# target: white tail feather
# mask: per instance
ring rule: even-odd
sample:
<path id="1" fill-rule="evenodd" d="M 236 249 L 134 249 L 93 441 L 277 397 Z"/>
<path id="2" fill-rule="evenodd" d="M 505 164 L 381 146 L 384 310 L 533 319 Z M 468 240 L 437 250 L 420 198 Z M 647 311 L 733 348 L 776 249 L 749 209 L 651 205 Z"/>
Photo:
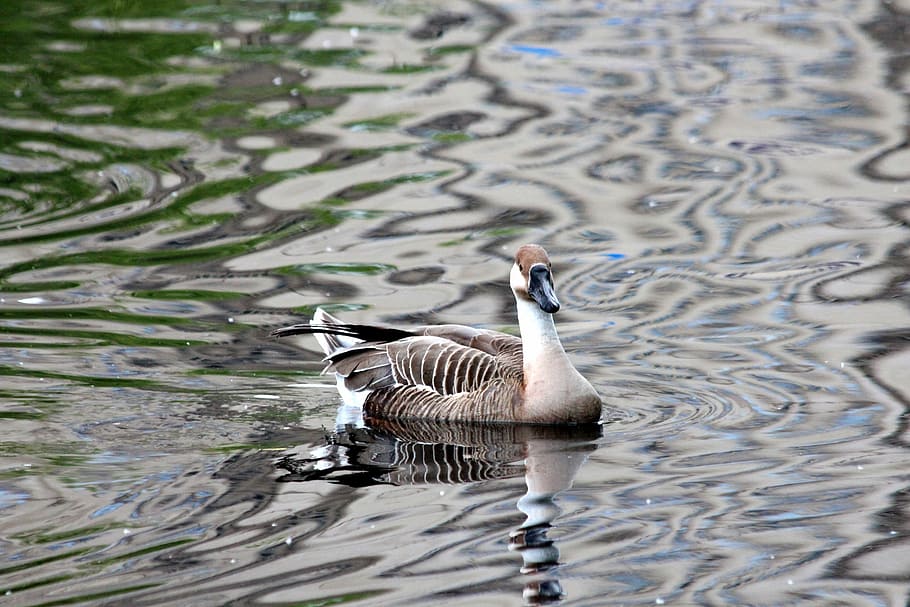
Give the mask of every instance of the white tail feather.
<path id="1" fill-rule="evenodd" d="M 321 333 L 314 333 L 314 336 L 324 353 L 328 356 L 339 350 L 353 346 L 363 342 L 362 340 L 346 336 Z M 333 325 L 344 324 L 341 320 L 331 315 L 320 307 L 315 310 L 311 323 L 316 324 Z"/>

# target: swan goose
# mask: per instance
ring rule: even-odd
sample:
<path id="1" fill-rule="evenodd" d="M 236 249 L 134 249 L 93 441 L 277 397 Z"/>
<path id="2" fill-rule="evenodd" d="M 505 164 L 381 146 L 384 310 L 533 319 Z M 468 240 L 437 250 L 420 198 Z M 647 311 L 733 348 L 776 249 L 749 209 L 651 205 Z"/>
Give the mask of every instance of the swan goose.
<path id="1" fill-rule="evenodd" d="M 557 424 L 595 423 L 600 418 L 602 401 L 593 387 L 572 365 L 558 337 L 552 315 L 561 307 L 554 290 L 550 260 L 544 248 L 528 243 L 518 248 L 510 274 L 510 285 L 516 300 L 521 338 L 499 332 L 460 325 L 434 325 L 405 330 L 380 326 L 345 323 L 319 308 L 310 322 L 274 330 L 273 337 L 312 333 L 325 353 L 326 372 L 336 373 L 339 390 L 347 403 L 361 405 L 366 418 L 479 421 Z"/>

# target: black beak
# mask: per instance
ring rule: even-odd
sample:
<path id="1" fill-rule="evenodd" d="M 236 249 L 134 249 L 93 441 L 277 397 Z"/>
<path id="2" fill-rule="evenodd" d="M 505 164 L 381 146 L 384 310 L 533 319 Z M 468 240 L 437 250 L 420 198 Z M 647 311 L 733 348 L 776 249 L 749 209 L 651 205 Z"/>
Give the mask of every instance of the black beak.
<path id="1" fill-rule="evenodd" d="M 536 264 L 529 269 L 529 276 L 528 293 L 543 311 L 552 314 L 559 310 L 560 305 L 554 289 L 552 277 L 550 270 L 544 264 Z"/>

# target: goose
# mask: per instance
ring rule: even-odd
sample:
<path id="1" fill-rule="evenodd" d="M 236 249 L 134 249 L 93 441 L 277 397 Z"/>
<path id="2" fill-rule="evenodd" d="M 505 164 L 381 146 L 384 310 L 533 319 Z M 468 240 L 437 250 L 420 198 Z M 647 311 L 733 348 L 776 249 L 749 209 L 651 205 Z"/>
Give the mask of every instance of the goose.
<path id="1" fill-rule="evenodd" d="M 419 419 L 436 421 L 501 422 L 544 424 L 590 424 L 600 420 L 602 403 L 594 387 L 574 368 L 559 339 L 552 315 L 561 307 L 555 292 L 550 259 L 541 245 L 527 244 L 517 249 L 510 275 L 510 286 L 515 298 L 521 338 L 496 331 L 451 324 L 401 329 L 383 326 L 345 323 L 319 307 L 310 322 L 281 328 L 271 332 L 276 337 L 312 333 L 325 354 L 323 374 L 334 373 L 344 402 L 361 407 L 365 418 L 393 420 Z"/>

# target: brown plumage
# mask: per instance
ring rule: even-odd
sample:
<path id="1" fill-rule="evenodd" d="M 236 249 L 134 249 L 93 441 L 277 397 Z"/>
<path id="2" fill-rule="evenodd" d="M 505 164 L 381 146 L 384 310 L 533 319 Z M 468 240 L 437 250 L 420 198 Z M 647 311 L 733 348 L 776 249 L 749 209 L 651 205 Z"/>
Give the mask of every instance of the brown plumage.
<path id="1" fill-rule="evenodd" d="M 378 326 L 345 323 L 319 308 L 310 323 L 277 329 L 272 335 L 313 334 L 326 354 L 326 372 L 336 373 L 345 401 L 362 399 L 365 416 L 374 418 L 547 423 L 590 423 L 600 419 L 601 402 L 593 388 L 571 365 L 557 337 L 551 314 L 559 309 L 546 252 L 538 245 L 524 245 L 517 252 L 510 280 L 518 309 L 522 337 L 459 325 L 435 325 L 406 330 Z"/>

